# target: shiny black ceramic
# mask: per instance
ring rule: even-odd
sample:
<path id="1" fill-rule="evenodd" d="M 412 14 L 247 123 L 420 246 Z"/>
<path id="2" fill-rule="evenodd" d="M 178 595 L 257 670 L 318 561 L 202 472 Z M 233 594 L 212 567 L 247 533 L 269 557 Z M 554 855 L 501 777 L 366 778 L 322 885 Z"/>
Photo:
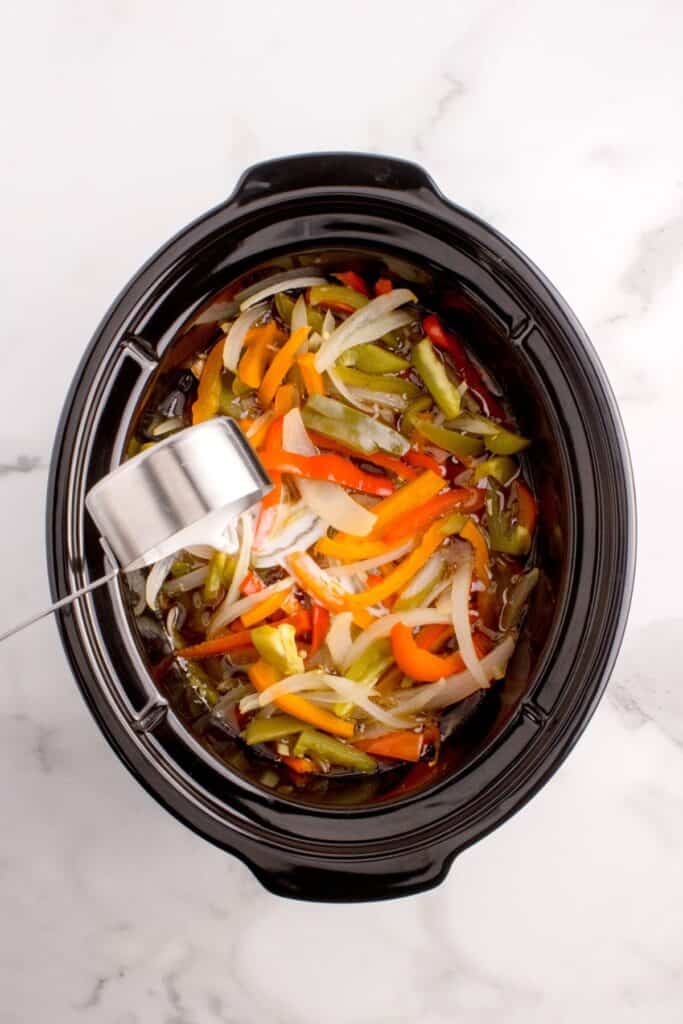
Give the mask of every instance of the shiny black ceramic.
<path id="1" fill-rule="evenodd" d="M 561 297 L 532 263 L 496 231 L 445 199 L 421 167 L 384 157 L 353 154 L 294 156 L 248 169 L 230 199 L 183 230 L 148 262 L 115 300 L 86 351 L 63 411 L 51 467 L 47 523 L 49 572 L 55 600 L 103 571 L 102 551 L 83 507 L 86 490 L 120 460 L 131 424 L 159 374 L 177 358 L 179 333 L 212 293 L 257 266 L 277 266 L 294 254 L 338 253 L 359 268 L 380 258 L 437 300 L 443 317 L 461 332 L 496 375 L 534 446 L 530 469 L 540 508 L 536 555 L 543 572 L 507 680 L 469 715 L 438 770 L 386 795 L 356 790 L 323 802 L 281 798 L 220 763 L 183 725 L 154 684 L 117 583 L 59 614 L 63 643 L 83 695 L 109 742 L 136 777 L 169 810 L 204 837 L 240 857 L 272 892 L 293 897 L 336 901 L 378 899 L 418 892 L 441 881 L 455 856 L 515 812 L 550 777 L 579 738 L 604 689 L 622 637 L 632 586 L 634 559 L 634 500 L 628 454 L 614 398 L 588 339 Z"/>

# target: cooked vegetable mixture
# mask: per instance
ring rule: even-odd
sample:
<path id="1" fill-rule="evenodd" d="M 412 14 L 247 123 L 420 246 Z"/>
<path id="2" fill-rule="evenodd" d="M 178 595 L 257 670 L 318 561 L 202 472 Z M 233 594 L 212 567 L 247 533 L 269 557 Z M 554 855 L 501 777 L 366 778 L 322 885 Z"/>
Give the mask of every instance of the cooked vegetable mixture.
<path id="1" fill-rule="evenodd" d="M 539 574 L 531 562 L 537 505 L 518 458 L 531 441 L 520 435 L 497 388 L 463 343 L 409 288 L 385 275 L 371 282 L 350 269 L 326 277 L 317 266 L 276 275 L 230 298 L 227 319 L 210 329 L 199 351 L 191 352 L 148 405 L 129 448 L 130 456 L 172 432 L 222 414 L 237 420 L 275 485 L 263 502 L 226 528 L 224 549 L 194 546 L 156 564 L 138 584 L 137 609 L 143 637 L 157 650 L 157 679 L 175 673 L 194 719 L 210 719 L 263 759 L 263 784 L 302 786 L 322 776 L 374 773 L 402 763 L 437 760 L 451 707 L 502 679 L 515 646 L 519 623 Z"/>

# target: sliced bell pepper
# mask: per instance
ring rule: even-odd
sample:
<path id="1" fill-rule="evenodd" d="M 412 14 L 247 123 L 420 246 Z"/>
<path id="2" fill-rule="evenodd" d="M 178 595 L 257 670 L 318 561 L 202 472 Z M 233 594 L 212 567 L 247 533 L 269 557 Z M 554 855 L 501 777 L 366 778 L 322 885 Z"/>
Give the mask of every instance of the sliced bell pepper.
<path id="1" fill-rule="evenodd" d="M 476 488 L 463 487 L 449 490 L 438 494 L 410 512 L 383 533 L 382 538 L 386 544 L 391 545 L 413 535 L 452 509 L 456 509 L 465 512 L 473 512 L 483 508 L 486 500 L 484 492 Z"/>
<path id="2" fill-rule="evenodd" d="M 403 561 L 378 584 L 362 592 L 347 596 L 348 606 L 353 609 L 358 608 L 364 608 L 381 602 L 398 590 L 402 589 L 415 574 L 425 563 L 442 542 L 445 536 L 440 523 L 436 522 L 429 527 L 419 544 Z"/>
<path id="3" fill-rule="evenodd" d="M 425 452 L 415 449 L 410 449 L 403 458 L 409 465 L 429 470 L 445 478 L 446 472 L 445 466 L 440 463 L 431 455 Z"/>
<path id="4" fill-rule="evenodd" d="M 328 609 L 319 604 L 314 602 L 312 606 L 311 616 L 312 620 L 311 639 L 309 654 L 312 655 L 319 649 L 324 641 L 328 631 L 330 623 L 330 613 Z"/>
<path id="5" fill-rule="evenodd" d="M 325 388 L 323 376 L 315 369 L 315 353 L 311 352 L 307 352 L 297 356 L 297 364 L 300 370 L 305 389 L 308 395 L 316 394 L 325 395 Z"/>
<path id="6" fill-rule="evenodd" d="M 296 647 L 296 631 L 293 625 L 285 623 L 280 623 L 276 625 L 261 625 L 251 631 L 252 642 L 256 648 L 261 659 L 271 665 L 280 673 L 284 675 L 293 675 L 304 671 L 304 662 Z"/>
<path id="7" fill-rule="evenodd" d="M 358 370 L 371 374 L 398 373 L 410 368 L 409 361 L 389 351 L 375 343 L 366 343 L 347 350 L 342 355 L 339 360 L 342 366 L 349 367 L 354 367 Z"/>
<path id="8" fill-rule="evenodd" d="M 411 402 L 403 414 L 401 419 L 400 428 L 402 433 L 411 439 L 417 427 L 418 421 L 426 418 L 426 414 L 431 408 L 433 404 L 433 400 L 430 395 L 424 395 Z"/>
<path id="9" fill-rule="evenodd" d="M 197 397 L 192 407 L 192 421 L 195 425 L 211 418 L 217 414 L 220 404 L 222 387 L 223 353 L 225 337 L 216 343 L 207 356 L 200 376 Z"/>
<path id="10" fill-rule="evenodd" d="M 252 570 L 248 570 L 244 577 L 240 586 L 240 593 L 244 596 L 248 596 L 265 589 L 265 585 L 259 576 Z"/>
<path id="11" fill-rule="evenodd" d="M 252 745 L 270 742 L 301 732 L 304 724 L 299 720 L 288 715 L 275 715 L 268 718 L 255 717 L 250 720 L 244 733 L 244 739 L 248 745 Z"/>
<path id="12" fill-rule="evenodd" d="M 305 757 L 297 757 L 289 755 L 282 755 L 281 760 L 284 765 L 292 771 L 298 774 L 307 774 L 315 771 L 315 765 L 313 761 Z"/>
<path id="13" fill-rule="evenodd" d="M 273 487 L 262 500 L 259 514 L 255 529 L 254 544 L 257 548 L 261 546 L 273 527 L 277 518 L 277 514 L 282 496 L 282 489 L 281 474 L 274 470 L 270 474 Z M 283 415 L 279 415 L 269 424 L 264 443 L 265 452 L 277 452 L 282 450 L 283 424 Z"/>
<path id="14" fill-rule="evenodd" d="M 336 368 L 336 373 L 343 382 L 352 387 L 357 387 L 376 392 L 400 395 L 410 399 L 417 397 L 420 393 L 420 388 L 405 378 L 377 373 L 367 373 L 353 367 L 341 365 Z"/>
<path id="15" fill-rule="evenodd" d="M 288 556 L 287 565 L 301 586 L 312 598 L 330 611 L 337 612 L 347 610 L 353 610 L 354 620 L 360 628 L 365 628 L 372 623 L 373 619 L 371 615 L 362 608 L 351 609 L 348 603 L 349 594 L 335 578 L 326 572 L 305 552 L 297 552 Z"/>
<path id="16" fill-rule="evenodd" d="M 373 642 L 366 649 L 348 668 L 345 673 L 346 677 L 367 687 L 373 686 L 394 660 L 391 651 L 391 645 L 388 640 L 382 639 Z"/>
<path id="17" fill-rule="evenodd" d="M 294 747 L 294 756 L 301 757 L 312 754 L 317 760 L 345 767 L 365 773 L 371 773 L 376 771 L 377 766 L 376 762 L 370 755 L 351 746 L 324 734 L 307 728 L 300 735 Z"/>
<path id="18" fill-rule="evenodd" d="M 324 284 L 311 287 L 308 296 L 308 300 L 311 305 L 338 310 L 339 312 L 351 313 L 367 304 L 369 298 L 352 287 L 337 285 Z"/>
<path id="19" fill-rule="evenodd" d="M 241 623 L 246 628 L 250 628 L 272 615 L 282 607 L 291 592 L 287 590 L 283 589 L 270 594 L 259 604 L 241 616 Z"/>
<path id="20" fill-rule="evenodd" d="M 444 329 L 438 317 L 433 313 L 423 319 L 423 329 L 434 345 L 441 349 L 449 354 L 456 369 L 462 376 L 466 383 L 486 412 L 491 416 L 503 422 L 507 421 L 505 410 L 486 385 L 479 372 L 469 359 L 463 346 L 453 332 Z"/>
<path id="21" fill-rule="evenodd" d="M 354 271 L 350 270 L 345 272 L 336 273 L 332 275 L 346 286 L 369 298 L 369 290 L 367 285 L 362 277 Z"/>
<path id="22" fill-rule="evenodd" d="M 486 477 L 491 476 L 505 486 L 518 471 L 518 464 L 513 458 L 506 456 L 495 456 L 488 458 L 475 466 L 473 479 L 475 484 Z"/>
<path id="23" fill-rule="evenodd" d="M 252 328 L 247 338 L 245 349 L 238 366 L 238 378 L 251 389 L 257 389 L 260 385 L 263 378 L 270 353 L 281 337 L 281 333 L 275 321 L 272 320 L 260 327 Z"/>
<path id="24" fill-rule="evenodd" d="M 528 528 L 520 522 L 512 522 L 512 509 L 502 511 L 500 507 L 500 497 L 497 491 L 490 487 L 487 493 L 487 527 L 491 549 L 515 557 L 520 557 L 529 553 L 531 545 L 531 534 Z"/>
<path id="25" fill-rule="evenodd" d="M 208 604 L 215 602 L 222 587 L 225 568 L 229 557 L 227 553 L 222 551 L 215 551 L 209 561 L 207 576 L 204 583 L 203 594 L 204 602 Z"/>
<path id="26" fill-rule="evenodd" d="M 386 553 L 391 549 L 389 545 L 379 540 L 360 539 L 339 534 L 332 538 L 325 536 L 316 543 L 315 550 L 319 553 L 346 563 L 374 557 Z"/>
<path id="27" fill-rule="evenodd" d="M 466 525 L 459 531 L 459 535 L 472 545 L 474 553 L 474 575 L 487 586 L 491 580 L 490 559 L 488 546 L 482 531 L 472 519 L 468 519 Z"/>
<path id="28" fill-rule="evenodd" d="M 406 465 L 401 459 L 379 452 L 361 454 L 339 441 L 334 440 L 314 431 L 309 431 L 309 436 L 315 445 L 321 448 L 349 455 L 385 469 L 404 480 L 414 479 L 417 474 L 411 467 Z"/>
<path id="29" fill-rule="evenodd" d="M 359 453 L 373 453 L 378 450 L 401 456 L 408 450 L 409 444 L 404 437 L 392 428 L 368 415 L 352 408 L 334 399 L 319 395 L 312 395 L 302 409 L 302 417 L 306 427 L 328 437 L 341 442 Z"/>
<path id="30" fill-rule="evenodd" d="M 445 624 L 431 624 L 421 627 L 416 636 L 416 642 L 418 647 L 435 654 L 453 634 L 453 626 Z"/>
<path id="31" fill-rule="evenodd" d="M 387 278 L 378 278 L 374 285 L 374 292 L 376 296 L 387 294 L 393 290 L 393 284 L 391 280 Z"/>
<path id="32" fill-rule="evenodd" d="M 516 503 L 517 518 L 520 525 L 526 529 L 530 535 L 533 535 L 535 529 L 537 517 L 537 507 L 536 502 L 528 486 L 521 480 L 517 480 L 513 483 L 511 491 L 513 499 Z"/>
<path id="33" fill-rule="evenodd" d="M 254 647 L 249 630 L 239 630 L 229 632 L 211 639 L 176 651 L 175 657 L 190 660 L 200 660 L 221 655 L 235 649 Z M 311 628 L 310 614 L 305 610 L 278 623 L 289 622 L 294 626 L 298 635 L 308 633 Z"/>
<path id="34" fill-rule="evenodd" d="M 385 497 L 394 493 L 394 486 L 388 478 L 365 472 L 348 459 L 336 454 L 324 454 L 305 456 L 283 451 L 278 453 L 266 451 L 261 454 L 261 461 L 265 469 L 269 472 L 287 473 L 308 479 L 329 481 L 359 492 Z"/>
<path id="35" fill-rule="evenodd" d="M 354 726 L 352 722 L 346 721 L 324 710 L 317 707 L 309 701 L 296 694 L 286 694 L 277 698 L 274 702 L 280 709 L 306 723 L 336 735 L 351 739 L 354 733 Z M 262 692 L 275 683 L 280 677 L 276 669 L 263 660 L 259 660 L 248 668 L 247 673 L 252 684 L 257 691 Z"/>
<path id="36" fill-rule="evenodd" d="M 391 634 L 392 649 L 394 658 L 401 669 L 407 676 L 419 682 L 432 682 L 463 670 L 464 665 L 461 655 L 457 652 L 451 655 L 441 656 L 429 652 L 417 643 L 409 627 L 399 623 L 393 627 Z"/>
<path id="37" fill-rule="evenodd" d="M 272 402 L 279 387 L 292 366 L 299 350 L 306 341 L 310 332 L 310 326 L 304 326 L 295 331 L 275 355 L 259 387 L 259 397 L 263 406 L 268 407 Z"/>
<path id="38" fill-rule="evenodd" d="M 367 740 L 356 740 L 353 745 L 358 749 L 374 756 L 412 762 L 418 762 L 421 758 L 425 742 L 424 733 L 409 730 L 388 733 L 382 736 Z"/>
<path id="39" fill-rule="evenodd" d="M 434 424 L 431 420 L 416 418 L 415 423 L 415 429 L 431 443 L 460 458 L 474 457 L 481 454 L 484 448 L 483 442 L 478 438 Z"/>
<path id="40" fill-rule="evenodd" d="M 282 384 L 277 391 L 273 403 L 273 409 L 276 416 L 281 417 L 298 404 L 298 397 L 296 389 L 293 384 Z"/>
<path id="41" fill-rule="evenodd" d="M 456 384 L 451 380 L 441 359 L 436 353 L 429 338 L 424 338 L 412 348 L 412 361 L 415 369 L 439 407 L 448 419 L 454 418 L 459 414 L 461 406 L 461 398 Z"/>
<path id="42" fill-rule="evenodd" d="M 444 486 L 444 482 L 441 477 L 428 470 L 419 476 L 405 484 L 390 496 L 373 507 L 372 511 L 377 518 L 371 534 L 372 538 L 381 537 L 390 526 L 407 516 L 411 515 L 425 503 L 435 496 Z"/>

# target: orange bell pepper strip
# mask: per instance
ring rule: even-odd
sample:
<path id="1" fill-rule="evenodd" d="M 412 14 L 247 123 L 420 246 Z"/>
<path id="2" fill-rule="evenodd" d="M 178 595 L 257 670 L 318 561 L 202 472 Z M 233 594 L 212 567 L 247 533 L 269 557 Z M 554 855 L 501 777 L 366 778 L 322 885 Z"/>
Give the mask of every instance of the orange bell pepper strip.
<path id="1" fill-rule="evenodd" d="M 282 384 L 277 391 L 273 403 L 273 409 L 276 416 L 281 417 L 298 404 L 298 397 L 296 389 L 293 384 Z"/>
<path id="2" fill-rule="evenodd" d="M 370 293 L 366 283 L 360 275 L 353 271 L 345 271 L 347 272 L 336 273 L 331 275 L 348 287 L 368 297 Z"/>
<path id="3" fill-rule="evenodd" d="M 308 395 L 318 394 L 325 395 L 325 388 L 324 381 L 322 376 L 315 367 L 315 353 L 311 352 L 307 352 L 299 355 L 296 361 L 301 373 L 302 379 Z"/>
<path id="4" fill-rule="evenodd" d="M 251 422 L 250 426 L 246 428 L 244 432 L 252 448 L 257 451 L 261 448 L 265 442 L 268 430 L 272 421 L 272 414 L 268 412 L 261 417 Z"/>
<path id="5" fill-rule="evenodd" d="M 435 496 L 387 529 L 382 538 L 384 542 L 390 545 L 397 544 L 402 540 L 414 535 L 417 531 L 429 525 L 434 521 L 453 509 L 472 511 L 483 506 L 485 502 L 485 492 L 475 488 L 457 488 L 446 491 Z"/>
<path id="6" fill-rule="evenodd" d="M 252 570 L 248 570 L 240 586 L 240 593 L 244 596 L 248 596 L 263 590 L 266 586 L 257 574 Z"/>
<path id="7" fill-rule="evenodd" d="M 403 457 L 404 462 L 408 463 L 409 465 L 425 469 L 430 469 L 437 474 L 444 477 L 446 472 L 445 466 L 440 463 L 432 456 L 425 452 L 415 449 L 410 449 Z"/>
<path id="8" fill-rule="evenodd" d="M 461 655 L 457 652 L 451 655 L 441 656 L 430 652 L 418 644 L 409 627 L 399 623 L 393 627 L 391 634 L 392 651 L 397 664 L 405 674 L 418 682 L 432 682 L 462 670 L 464 666 Z"/>
<path id="9" fill-rule="evenodd" d="M 352 609 L 367 607 L 383 601 L 398 590 L 402 589 L 428 560 L 444 539 L 444 534 L 441 528 L 441 523 L 437 522 L 430 526 L 417 547 L 387 576 L 380 583 L 360 593 L 347 595 L 348 607 Z"/>
<path id="10" fill-rule="evenodd" d="M 394 523 L 408 515 L 413 515 L 417 509 L 443 489 L 444 483 L 441 477 L 429 470 L 404 485 L 387 498 L 373 507 L 372 511 L 377 519 L 370 536 L 374 539 L 381 537 Z"/>
<path id="11" fill-rule="evenodd" d="M 309 655 L 313 655 L 321 646 L 327 634 L 330 623 L 330 611 L 319 604 L 313 603 L 311 616 L 312 622 L 311 639 Z"/>
<path id="12" fill-rule="evenodd" d="M 391 280 L 387 278 L 378 278 L 374 285 L 374 290 L 375 296 L 385 295 L 393 290 L 393 284 Z"/>
<path id="13" fill-rule="evenodd" d="M 346 563 L 373 557 L 383 554 L 391 550 L 390 546 L 382 541 L 353 538 L 347 539 L 339 533 L 335 538 L 323 537 L 315 545 L 316 552 Z"/>
<path id="14" fill-rule="evenodd" d="M 282 710 L 300 720 L 324 731 L 348 739 L 354 735 L 354 724 L 320 708 L 296 694 L 285 694 L 275 699 L 274 703 Z M 278 681 L 279 677 L 275 669 L 264 661 L 260 660 L 248 667 L 247 673 L 252 684 L 257 691 L 262 692 L 274 683 Z"/>
<path id="15" fill-rule="evenodd" d="M 241 616 L 241 623 L 247 630 L 267 618 L 282 607 L 289 595 L 290 591 L 286 590 L 280 590 L 269 595 L 260 603 Z"/>
<path id="16" fill-rule="evenodd" d="M 489 547 L 481 530 L 473 520 L 469 519 L 460 532 L 460 536 L 471 544 L 474 550 L 474 575 L 487 586 L 491 579 Z"/>
<path id="17" fill-rule="evenodd" d="M 349 489 L 382 497 L 392 494 L 395 488 L 387 477 L 377 476 L 363 471 L 348 459 L 336 454 L 322 454 L 306 456 L 283 451 L 266 451 L 261 454 L 261 461 L 265 469 L 269 472 L 285 473 L 309 479 L 327 481 L 339 484 Z"/>
<path id="18" fill-rule="evenodd" d="M 262 326 L 252 329 L 247 337 L 245 349 L 238 366 L 238 376 L 241 381 L 251 388 L 255 389 L 259 387 L 263 378 L 270 351 L 276 344 L 280 336 L 280 332 L 276 323 L 272 320 Z"/>
<path id="19" fill-rule="evenodd" d="M 365 752 L 375 756 L 407 761 L 416 762 L 420 760 L 425 744 L 424 732 L 415 732 L 411 730 L 401 730 L 371 739 L 354 741 L 353 746 Z"/>
<path id="20" fill-rule="evenodd" d="M 384 469 L 404 480 L 411 480 L 418 476 L 416 472 L 399 458 L 378 452 L 369 454 L 358 452 L 338 441 L 327 437 L 314 431 L 308 430 L 309 438 L 320 448 L 344 454 L 348 456 Z"/>
<path id="21" fill-rule="evenodd" d="M 192 660 L 199 660 L 210 657 L 219 656 L 232 650 L 253 647 L 250 630 L 243 630 L 232 631 L 211 639 L 176 651 L 174 657 Z M 281 619 L 279 624 L 290 623 L 295 626 L 297 635 L 304 634 L 310 631 L 311 625 L 309 612 L 304 611 L 290 617 Z"/>
<path id="22" fill-rule="evenodd" d="M 282 488 L 281 475 L 275 471 L 271 471 L 269 475 L 273 484 L 273 488 L 262 500 L 259 514 L 255 529 L 254 540 L 254 546 L 260 547 L 274 525 L 282 495 Z M 283 427 L 282 416 L 277 416 L 268 427 L 264 443 L 265 452 L 278 451 L 282 449 L 282 443 Z"/>
<path id="23" fill-rule="evenodd" d="M 267 407 L 272 403 L 276 392 L 294 363 L 295 358 L 299 350 L 307 339 L 310 332 L 310 326 L 303 326 L 292 334 L 282 347 L 276 353 L 264 377 L 259 389 L 259 397 L 263 406 Z"/>
<path id="24" fill-rule="evenodd" d="M 304 757 L 299 757 L 283 755 L 280 759 L 288 768 L 298 774 L 303 774 L 312 773 L 315 769 L 315 764 L 311 759 Z"/>
<path id="25" fill-rule="evenodd" d="M 419 630 L 415 638 L 418 646 L 423 649 L 432 653 L 436 653 L 443 644 L 452 636 L 454 631 L 452 626 L 447 624 L 431 624 L 423 627 Z"/>
<path id="26" fill-rule="evenodd" d="M 517 516 L 519 524 L 528 530 L 532 536 L 536 525 L 537 515 L 537 507 L 536 502 L 528 486 L 522 480 L 516 480 L 511 487 L 513 499 L 517 501 Z"/>
<path id="27" fill-rule="evenodd" d="M 351 610 L 354 615 L 354 620 L 360 628 L 366 628 L 374 621 L 372 616 L 362 608 L 354 609 L 349 604 L 350 594 L 343 588 L 339 581 L 319 567 L 312 557 L 305 552 L 299 552 L 288 555 L 287 564 L 290 570 L 302 588 L 318 603 L 332 612 Z"/>
<path id="28" fill-rule="evenodd" d="M 192 407 L 192 419 L 193 425 L 203 422 L 215 416 L 219 410 L 222 384 L 221 378 L 223 367 L 223 352 L 225 340 L 224 338 L 214 345 L 206 359 L 200 376 L 197 397 Z"/>

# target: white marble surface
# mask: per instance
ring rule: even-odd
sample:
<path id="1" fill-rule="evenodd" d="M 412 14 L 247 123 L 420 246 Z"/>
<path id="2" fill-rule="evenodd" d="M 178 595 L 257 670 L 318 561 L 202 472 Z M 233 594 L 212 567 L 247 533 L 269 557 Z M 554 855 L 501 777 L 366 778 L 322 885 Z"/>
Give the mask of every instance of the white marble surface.
<path id="1" fill-rule="evenodd" d="M 428 895 L 376 906 L 336 907 L 291 904 L 265 894 L 244 867 L 180 827 L 137 786 L 103 741 L 73 683 L 51 621 L 0 650 L 0 1020 L 5 1024 L 94 1021 L 98 1024 L 191 1024 L 271 1021 L 275 1024 L 452 1024 L 551 1024 L 569 1021 L 674 1024 L 683 1016 L 683 699 L 680 514 L 683 493 L 678 442 L 683 374 L 681 299 L 683 292 L 683 7 L 678 0 L 614 0 L 375 3 L 232 4 L 221 2 L 26 0 L 6 13 L 0 38 L 1 173 L 0 373 L 1 625 L 27 613 L 46 598 L 43 532 L 47 465 L 60 407 L 81 352 L 108 301 L 148 255 L 181 225 L 227 195 L 244 166 L 263 157 L 304 150 L 346 148 L 390 152 L 422 161 L 449 195 L 499 226 L 546 270 L 584 321 L 612 378 L 631 441 L 641 511 L 639 571 L 628 635 L 610 689 L 583 740 L 551 783 L 512 821 L 459 859 L 444 886 Z"/>

